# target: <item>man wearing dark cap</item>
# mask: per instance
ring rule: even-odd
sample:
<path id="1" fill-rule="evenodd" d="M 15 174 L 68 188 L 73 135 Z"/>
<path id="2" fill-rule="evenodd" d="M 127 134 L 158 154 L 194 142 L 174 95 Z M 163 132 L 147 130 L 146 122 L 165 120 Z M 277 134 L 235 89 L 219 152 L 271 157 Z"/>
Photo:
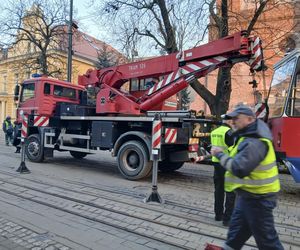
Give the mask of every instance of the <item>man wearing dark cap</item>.
<path id="1" fill-rule="evenodd" d="M 213 147 L 210 153 L 220 160 L 220 164 L 226 169 L 225 178 L 225 189 L 228 193 L 233 191 L 237 194 L 235 207 L 231 219 L 227 239 L 224 250 L 241 249 L 247 240 L 253 235 L 259 249 L 266 250 L 284 250 L 274 226 L 273 210 L 276 206 L 277 194 L 280 189 L 280 185 L 276 161 L 275 152 L 272 143 L 272 136 L 270 130 L 264 122 L 255 118 L 254 112 L 248 107 L 244 105 L 239 105 L 230 113 L 224 116 L 225 119 L 232 119 L 233 125 L 236 130 L 236 141 L 229 155 L 223 153 L 221 148 Z"/>

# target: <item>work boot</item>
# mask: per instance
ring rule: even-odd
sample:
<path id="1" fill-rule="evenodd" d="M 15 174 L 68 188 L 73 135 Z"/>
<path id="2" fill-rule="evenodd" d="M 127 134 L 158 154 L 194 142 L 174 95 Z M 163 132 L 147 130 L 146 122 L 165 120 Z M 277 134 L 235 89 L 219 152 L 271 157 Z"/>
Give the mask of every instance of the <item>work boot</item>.
<path id="1" fill-rule="evenodd" d="M 223 215 L 216 215 L 215 217 L 215 221 L 222 221 L 223 219 Z"/>
<path id="2" fill-rule="evenodd" d="M 228 227 L 229 226 L 229 222 L 231 222 L 227 220 L 223 220 L 223 224 L 222 222 L 223 226 Z"/>

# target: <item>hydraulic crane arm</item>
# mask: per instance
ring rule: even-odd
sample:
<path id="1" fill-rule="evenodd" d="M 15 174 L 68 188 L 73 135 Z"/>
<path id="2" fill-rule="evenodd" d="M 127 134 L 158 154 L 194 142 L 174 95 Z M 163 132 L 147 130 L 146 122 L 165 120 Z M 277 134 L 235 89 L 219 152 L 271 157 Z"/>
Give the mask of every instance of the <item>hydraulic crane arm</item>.
<path id="1" fill-rule="evenodd" d="M 220 67 L 233 64 L 244 61 L 249 63 L 251 70 L 261 70 L 262 54 L 260 39 L 256 37 L 247 37 L 245 32 L 237 32 L 237 33 L 201 46 L 197 47 L 181 52 L 137 62 L 122 65 L 98 70 L 91 70 L 79 78 L 79 84 L 84 85 L 93 85 L 101 88 L 97 96 L 97 112 L 102 113 L 124 113 L 135 114 L 155 108 L 158 104 L 187 87 L 192 78 L 199 78 Z M 163 79 L 148 90 L 139 98 L 124 94 L 120 89 L 125 82 L 135 78 L 146 78 L 148 77 L 163 77 Z M 128 108 L 124 110 L 124 105 Z"/>

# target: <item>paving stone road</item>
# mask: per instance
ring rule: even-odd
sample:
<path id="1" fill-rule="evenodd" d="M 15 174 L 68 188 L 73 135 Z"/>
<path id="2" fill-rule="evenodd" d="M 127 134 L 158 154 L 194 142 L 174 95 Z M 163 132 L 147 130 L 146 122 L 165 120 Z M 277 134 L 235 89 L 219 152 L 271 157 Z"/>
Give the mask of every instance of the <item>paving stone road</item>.
<path id="1" fill-rule="evenodd" d="M 111 158 L 109 153 L 100 153 L 79 161 L 74 159 L 67 153 L 55 153 L 55 158 L 42 163 L 25 162 L 31 171 L 29 175 L 20 175 L 15 172 L 20 163 L 20 155 L 14 153 L 15 148 L 4 146 L 3 134 L 0 140 L 0 250 L 27 249 L 96 249 L 176 249 L 176 244 L 183 246 L 187 249 L 203 249 L 207 242 L 213 242 L 220 245 L 224 241 L 213 236 L 226 237 L 227 229 L 213 219 L 213 192 L 212 167 L 208 165 L 187 164 L 175 174 L 159 174 L 158 186 L 160 195 L 167 201 L 164 205 L 144 204 L 142 200 L 151 191 L 151 178 L 134 182 L 123 179 L 117 169 L 115 160 Z M 286 249 L 300 249 L 300 186 L 294 182 L 290 175 L 281 175 L 282 190 L 279 196 L 279 202 L 274 214 L 277 229 Z M 243 249 L 256 249 L 254 241 L 250 238 L 248 246 Z M 100 218 L 107 224 L 96 222 L 94 218 Z M 76 200 L 88 202 L 88 204 L 77 204 Z M 61 195 L 60 200 L 52 195 Z M 63 197 L 74 200 L 66 201 Z M 55 206 L 65 209 L 60 211 Z M 130 229 L 125 232 L 122 227 Z M 200 236 L 202 232 L 208 236 Z M 52 203 L 52 207 L 45 205 Z M 173 241 L 173 245 L 167 244 Z"/>

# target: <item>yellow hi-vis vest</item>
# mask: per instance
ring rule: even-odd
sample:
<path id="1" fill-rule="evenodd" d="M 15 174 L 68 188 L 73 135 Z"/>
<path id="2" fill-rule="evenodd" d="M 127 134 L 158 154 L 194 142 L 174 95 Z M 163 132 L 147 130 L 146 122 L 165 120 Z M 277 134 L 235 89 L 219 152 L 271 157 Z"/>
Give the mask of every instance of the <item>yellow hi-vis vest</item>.
<path id="1" fill-rule="evenodd" d="M 214 146 L 222 148 L 224 153 L 228 154 L 228 147 L 225 142 L 225 135 L 228 130 L 230 130 L 230 128 L 226 126 L 221 125 L 221 126 L 212 131 L 210 136 L 211 140 L 212 147 L 213 146 Z M 219 162 L 219 160 L 217 157 L 213 156 L 212 157 L 212 162 Z"/>
<path id="2" fill-rule="evenodd" d="M 234 191 L 235 189 L 239 188 L 248 192 L 256 194 L 265 194 L 274 192 L 278 192 L 280 189 L 280 185 L 276 160 L 275 152 L 272 143 L 269 139 L 261 138 L 259 140 L 266 142 L 268 146 L 268 151 L 266 156 L 254 170 L 248 176 L 243 178 L 239 178 L 233 175 L 230 171 L 226 171 L 225 176 L 225 191 L 230 192 Z M 231 151 L 228 156 L 233 157 L 237 154 L 238 146 L 246 138 L 241 137 Z"/>

